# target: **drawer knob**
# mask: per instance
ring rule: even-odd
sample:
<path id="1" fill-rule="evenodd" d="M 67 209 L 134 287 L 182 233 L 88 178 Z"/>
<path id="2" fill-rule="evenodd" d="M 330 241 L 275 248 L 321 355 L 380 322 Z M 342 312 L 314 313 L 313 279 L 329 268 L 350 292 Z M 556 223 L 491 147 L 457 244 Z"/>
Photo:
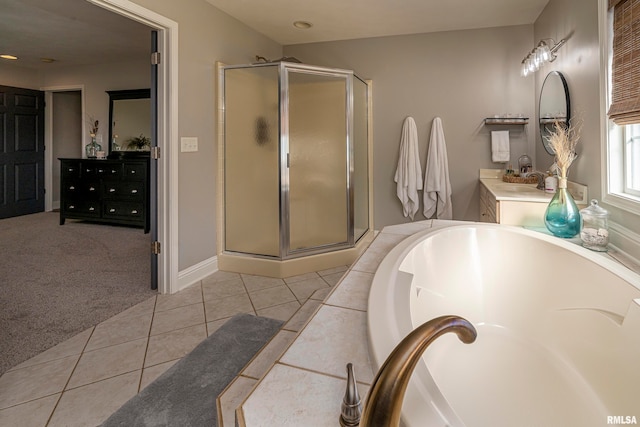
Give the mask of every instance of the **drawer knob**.
<path id="1" fill-rule="evenodd" d="M 137 194 L 138 192 L 138 190 L 136 189 L 134 189 L 130 192 L 133 194 Z"/>
<path id="2" fill-rule="evenodd" d="M 136 210 L 132 210 L 131 212 L 132 214 L 136 214 L 139 212 Z"/>
<path id="3" fill-rule="evenodd" d="M 69 189 L 70 190 L 75 190 L 75 187 L 74 186 L 70 186 Z"/>
<path id="4" fill-rule="evenodd" d="M 111 193 L 115 192 L 116 190 L 114 188 L 110 188 L 109 191 Z"/>
<path id="5" fill-rule="evenodd" d="M 111 213 L 117 212 L 116 211 L 116 209 L 114 208 L 112 208 L 108 211 Z"/>
<path id="6" fill-rule="evenodd" d="M 87 168 L 85 171 L 88 173 L 89 172 L 91 172 L 91 169 Z"/>
<path id="7" fill-rule="evenodd" d="M 90 207 L 89 210 L 91 212 L 95 211 L 95 208 L 94 207 Z"/>
<path id="8" fill-rule="evenodd" d="M 131 170 L 131 174 L 135 174 L 137 172 L 135 170 Z"/>
<path id="9" fill-rule="evenodd" d="M 73 205 L 69 205 L 69 209 L 75 209 L 75 206 Z"/>
<path id="10" fill-rule="evenodd" d="M 112 175 L 113 174 L 117 173 L 117 170 L 113 169 L 111 171 Z"/>
<path id="11" fill-rule="evenodd" d="M 95 191 L 95 188 L 94 187 L 90 187 L 89 190 L 90 191 Z"/>
<path id="12" fill-rule="evenodd" d="M 98 171 L 99 173 L 103 173 L 105 171 L 103 169 L 99 169 Z"/>

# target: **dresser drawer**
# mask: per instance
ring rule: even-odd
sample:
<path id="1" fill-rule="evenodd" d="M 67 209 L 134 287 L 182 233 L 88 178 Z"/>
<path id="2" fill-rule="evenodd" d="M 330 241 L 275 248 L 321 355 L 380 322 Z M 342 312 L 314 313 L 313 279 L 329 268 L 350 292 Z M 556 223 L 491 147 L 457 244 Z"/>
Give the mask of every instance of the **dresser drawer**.
<path id="1" fill-rule="evenodd" d="M 68 179 L 80 178 L 80 170 L 81 166 L 79 162 L 62 162 L 61 169 L 61 174 L 63 178 Z"/>
<path id="2" fill-rule="evenodd" d="M 144 203 L 113 201 L 106 201 L 104 204 L 104 208 L 103 217 L 117 219 L 144 219 Z"/>
<path id="3" fill-rule="evenodd" d="M 105 199 L 117 199 L 129 201 L 140 201 L 144 200 L 145 190 L 145 183 L 141 181 L 132 181 L 128 182 L 120 181 L 105 181 L 103 184 L 102 194 Z"/>
<path id="4" fill-rule="evenodd" d="M 65 199 L 73 200 L 80 199 L 84 199 L 95 200 L 99 198 L 100 194 L 100 185 L 99 181 L 91 181 L 85 182 L 81 180 L 67 180 L 63 182 L 61 190 L 64 195 Z"/>
<path id="5" fill-rule="evenodd" d="M 99 218 L 101 215 L 100 208 L 100 204 L 99 200 L 93 201 L 70 200 L 65 202 L 62 208 L 65 214 L 72 216 L 94 217 Z"/>
<path id="6" fill-rule="evenodd" d="M 147 175 L 147 165 L 143 163 L 137 163 L 133 164 L 124 164 L 124 173 L 125 179 L 130 180 L 137 180 L 146 181 Z"/>
<path id="7" fill-rule="evenodd" d="M 122 177 L 122 173 L 123 169 L 121 164 L 106 164 L 102 165 L 95 165 L 96 171 L 97 176 L 104 179 L 119 179 Z"/>

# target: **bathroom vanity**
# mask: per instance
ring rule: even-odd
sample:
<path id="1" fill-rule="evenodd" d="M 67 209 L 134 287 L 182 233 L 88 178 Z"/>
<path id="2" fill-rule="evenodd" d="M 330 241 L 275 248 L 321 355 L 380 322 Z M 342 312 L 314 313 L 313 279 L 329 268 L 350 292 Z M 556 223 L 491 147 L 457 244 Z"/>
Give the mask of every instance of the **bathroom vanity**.
<path id="1" fill-rule="evenodd" d="M 516 184 L 502 181 L 502 170 L 480 170 L 480 222 L 532 227 L 544 227 L 544 215 L 547 207 L 553 196 L 553 193 L 547 193 L 536 188 L 536 184 Z M 587 206 L 587 187 L 578 183 L 568 182 L 568 188 L 579 208 Z"/>

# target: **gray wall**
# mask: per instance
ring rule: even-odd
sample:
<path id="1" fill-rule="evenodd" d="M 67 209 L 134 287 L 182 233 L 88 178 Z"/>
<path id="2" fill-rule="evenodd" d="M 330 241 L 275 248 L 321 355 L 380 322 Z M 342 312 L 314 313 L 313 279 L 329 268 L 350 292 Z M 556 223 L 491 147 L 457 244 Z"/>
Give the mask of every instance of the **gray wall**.
<path id="1" fill-rule="evenodd" d="M 11 65 L 0 63 L 0 85 L 10 86 L 38 90 L 40 87 L 40 76 L 38 72 L 34 70 L 18 66 L 11 64 Z"/>
<path id="2" fill-rule="evenodd" d="M 284 53 L 308 63 L 354 70 L 360 77 L 373 80 L 374 194 L 374 212 L 375 228 L 379 229 L 385 225 L 408 222 L 409 218 L 404 218 L 393 180 L 397 162 L 402 123 L 406 116 L 413 116 L 418 126 L 420 156 L 424 172 L 432 120 L 437 116 L 442 118 L 448 154 L 454 219 L 479 220 L 479 194 L 478 173 L 480 168 L 503 168 L 504 164 L 492 163 L 490 151 L 490 130 L 511 130 L 511 160 L 514 165 L 523 152 L 532 155 L 535 131 L 532 124 L 506 127 L 484 126 L 483 119 L 501 113 L 521 113 L 534 118 L 534 80 L 520 77 L 520 61 L 533 46 L 533 26 L 526 25 L 475 30 L 444 32 L 403 36 L 285 46 Z M 415 220 L 424 219 L 421 205 Z"/>
<path id="3" fill-rule="evenodd" d="M 605 77 L 600 75 L 598 4 L 598 0 L 551 0 L 536 22 L 534 28 L 535 39 L 550 37 L 557 39 L 569 37 L 567 44 L 559 50 L 557 60 L 536 74 L 536 94 L 539 94 L 544 77 L 548 71 L 555 70 L 562 72 L 566 77 L 570 91 L 573 114 L 583 117 L 584 122 L 580 141 L 577 151 L 580 155 L 571 168 L 569 179 L 588 185 L 589 197 L 601 200 L 603 184 L 601 147 L 605 142 L 601 141 L 600 100 L 599 86 L 600 79 Z M 610 213 L 612 222 L 619 224 L 635 233 L 640 233 L 639 216 L 606 204 L 602 204 Z M 637 247 L 631 246 L 612 235 L 613 243 L 636 257 L 640 257 L 640 251 Z M 536 144 L 536 157 L 544 164 L 550 164 L 554 160 L 543 149 L 540 144 Z"/>
<path id="4" fill-rule="evenodd" d="M 179 136 L 198 137 L 199 151 L 179 154 L 179 269 L 182 270 L 216 255 L 216 219 L 215 192 L 217 176 L 217 144 L 215 68 L 216 61 L 232 64 L 255 62 L 255 55 L 275 58 L 282 56 L 282 47 L 202 0 L 132 0 L 141 5 L 179 23 Z M 180 141 L 171 141 L 173 145 Z"/>
<path id="5" fill-rule="evenodd" d="M 70 67 L 55 67 L 41 73 L 41 87 L 78 86 L 84 86 L 85 114 L 84 120 L 85 132 L 80 141 L 81 148 L 90 142 L 89 130 L 90 126 L 89 117 L 92 117 L 99 121 L 99 132 L 102 136 L 102 145 L 106 152 L 108 145 L 108 118 L 109 97 L 106 91 L 114 90 L 148 88 L 150 84 L 150 66 L 146 57 L 137 61 L 133 61 L 86 66 Z"/>

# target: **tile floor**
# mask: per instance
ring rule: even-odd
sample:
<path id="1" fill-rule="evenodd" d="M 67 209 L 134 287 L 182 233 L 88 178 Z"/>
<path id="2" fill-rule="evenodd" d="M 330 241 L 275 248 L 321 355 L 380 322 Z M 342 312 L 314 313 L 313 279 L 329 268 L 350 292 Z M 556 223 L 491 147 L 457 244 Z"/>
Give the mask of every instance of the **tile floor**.
<path id="1" fill-rule="evenodd" d="M 347 266 L 336 268 L 283 279 L 278 279 L 219 271 L 203 280 L 176 294 L 155 296 L 7 371 L 0 379 L 0 426 L 15 427 L 98 426 L 124 403 L 165 371 L 232 316 L 239 313 L 248 313 L 280 319 L 287 323 L 258 357 L 254 359 L 224 393 L 219 403 L 225 427 L 235 426 L 234 409 L 281 354 L 347 270 Z"/>

